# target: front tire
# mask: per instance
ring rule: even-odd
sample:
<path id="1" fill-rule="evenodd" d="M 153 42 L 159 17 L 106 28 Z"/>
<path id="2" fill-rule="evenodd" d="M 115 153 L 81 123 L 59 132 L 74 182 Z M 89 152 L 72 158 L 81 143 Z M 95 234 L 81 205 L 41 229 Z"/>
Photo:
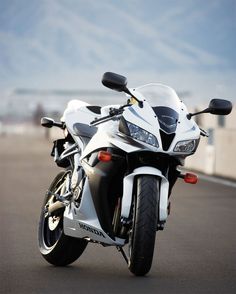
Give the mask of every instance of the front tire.
<path id="1" fill-rule="evenodd" d="M 48 194 L 47 192 L 42 206 L 39 224 L 38 235 L 39 248 L 42 255 L 47 262 L 56 266 L 65 266 L 73 262 L 78 259 L 85 249 L 87 245 L 87 240 L 79 239 L 68 236 L 65 235 L 63 231 L 63 208 L 60 212 L 53 216 L 50 216 L 47 212 L 47 206 L 52 203 L 56 201 L 54 196 Z M 62 194 L 63 189 L 63 185 L 65 182 L 66 177 L 70 171 L 64 171 L 59 173 L 53 181 L 48 190 L 53 193 Z"/>
<path id="2" fill-rule="evenodd" d="M 130 271 L 134 274 L 138 276 L 142 276 L 148 273 L 151 267 L 152 263 L 153 255 L 155 244 L 155 239 L 157 226 L 158 214 L 159 188 L 159 184 L 158 180 L 155 176 L 143 175 L 137 178 L 136 183 L 136 191 L 134 196 L 133 211 L 133 219 L 132 228 L 130 232 L 129 245 L 129 262 L 128 266 Z"/>

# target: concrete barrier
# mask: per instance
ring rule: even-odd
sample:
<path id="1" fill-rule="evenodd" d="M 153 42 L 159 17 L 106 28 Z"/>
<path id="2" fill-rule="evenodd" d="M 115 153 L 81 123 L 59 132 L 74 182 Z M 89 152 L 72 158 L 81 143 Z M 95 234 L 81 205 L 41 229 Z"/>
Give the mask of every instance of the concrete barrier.
<path id="1" fill-rule="evenodd" d="M 236 130 L 224 129 L 216 129 L 215 132 L 215 161 L 214 174 L 225 177 L 236 179 Z"/>
<path id="2" fill-rule="evenodd" d="M 193 169 L 210 175 L 215 175 L 228 178 L 235 179 L 236 181 L 236 153 L 235 155 L 236 147 L 236 129 L 230 129 L 218 128 L 213 130 L 213 137 L 212 144 L 207 144 L 210 142 L 206 139 L 202 138 L 199 146 L 197 151 L 194 155 L 187 158 L 185 166 L 189 169 Z"/>

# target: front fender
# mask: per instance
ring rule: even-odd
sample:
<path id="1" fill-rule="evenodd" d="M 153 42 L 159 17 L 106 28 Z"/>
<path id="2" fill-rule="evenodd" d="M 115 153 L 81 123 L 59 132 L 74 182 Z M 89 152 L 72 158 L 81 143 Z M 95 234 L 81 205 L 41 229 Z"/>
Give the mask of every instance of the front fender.
<path id="1" fill-rule="evenodd" d="M 140 167 L 136 169 L 135 168 L 133 172 L 132 173 L 126 176 L 123 181 L 123 193 L 121 211 L 121 218 L 126 219 L 129 217 L 131 208 L 133 191 L 134 181 L 135 176 L 142 175 L 152 175 L 157 176 L 160 180 L 160 191 L 159 212 L 159 221 L 165 221 L 167 218 L 168 214 L 167 210 L 168 206 L 168 201 L 169 183 L 168 178 L 164 177 L 160 170 L 157 169 L 152 167 Z"/>

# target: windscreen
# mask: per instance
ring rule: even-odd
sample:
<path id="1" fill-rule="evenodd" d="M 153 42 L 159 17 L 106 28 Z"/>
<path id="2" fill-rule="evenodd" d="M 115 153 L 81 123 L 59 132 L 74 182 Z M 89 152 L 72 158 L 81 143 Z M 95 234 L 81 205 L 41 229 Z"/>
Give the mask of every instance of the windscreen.
<path id="1" fill-rule="evenodd" d="M 179 113 L 181 108 L 180 100 L 175 91 L 171 88 L 167 86 L 160 84 L 149 84 L 136 88 L 135 90 L 142 94 L 143 98 L 147 100 L 152 107 L 154 111 L 158 118 L 159 123 L 162 130 L 168 134 L 174 133 L 176 129 L 179 117 Z"/>

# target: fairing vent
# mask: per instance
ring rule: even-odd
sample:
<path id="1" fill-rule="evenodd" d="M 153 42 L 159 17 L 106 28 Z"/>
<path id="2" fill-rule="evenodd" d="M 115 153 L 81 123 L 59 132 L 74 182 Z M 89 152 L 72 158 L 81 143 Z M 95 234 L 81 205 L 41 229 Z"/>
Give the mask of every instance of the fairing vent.
<path id="1" fill-rule="evenodd" d="M 166 134 L 164 131 L 160 130 L 160 135 L 161 137 L 163 150 L 166 151 L 168 150 L 175 136 L 175 133 L 170 134 Z"/>

